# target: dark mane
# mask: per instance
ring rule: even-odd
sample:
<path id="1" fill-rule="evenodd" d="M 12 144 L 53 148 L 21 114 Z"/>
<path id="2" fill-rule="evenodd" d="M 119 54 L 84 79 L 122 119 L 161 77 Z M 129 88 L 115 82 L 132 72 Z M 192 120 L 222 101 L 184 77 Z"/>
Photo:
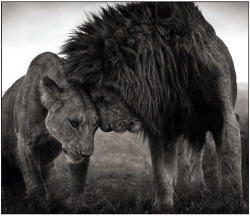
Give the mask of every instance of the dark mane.
<path id="1" fill-rule="evenodd" d="M 66 55 L 67 76 L 70 81 L 79 82 L 83 85 L 90 87 L 94 85 L 110 85 L 118 91 L 125 102 L 146 124 L 145 135 L 157 136 L 167 140 L 174 139 L 182 133 L 192 139 L 203 139 L 205 130 L 212 126 L 214 119 L 208 118 L 210 114 L 217 120 L 218 124 L 214 130 L 222 128 L 222 115 L 212 113 L 221 113 L 222 107 L 217 91 L 217 81 L 220 68 L 216 58 L 210 54 L 214 43 L 218 40 L 214 30 L 210 24 L 206 21 L 201 13 L 193 3 L 173 3 L 167 2 L 145 3 L 131 3 L 103 9 L 100 15 L 93 15 L 89 21 L 79 26 L 63 47 L 61 53 Z"/>

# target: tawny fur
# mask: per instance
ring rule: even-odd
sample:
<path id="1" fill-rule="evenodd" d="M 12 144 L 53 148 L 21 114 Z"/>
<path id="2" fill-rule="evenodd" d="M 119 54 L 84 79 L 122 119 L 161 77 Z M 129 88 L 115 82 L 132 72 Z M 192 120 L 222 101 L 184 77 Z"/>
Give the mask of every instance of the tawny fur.
<path id="1" fill-rule="evenodd" d="M 27 74 L 16 82 L 5 94 L 2 101 L 2 118 L 3 122 L 2 127 L 2 169 L 3 187 L 8 189 L 15 195 L 23 196 L 26 188 L 27 194 L 37 199 L 45 199 L 46 193 L 46 188 L 45 186 L 48 170 L 56 157 L 64 150 L 70 159 L 72 180 L 70 201 L 76 202 L 80 194 L 84 192 L 84 189 L 90 155 L 94 152 L 94 135 L 98 125 L 98 117 L 96 109 L 86 92 L 74 85 L 67 83 L 65 77 L 65 71 L 63 62 L 57 55 L 48 52 L 39 55 L 30 64 Z M 84 173 L 78 173 L 80 169 Z M 72 120 L 74 123 L 73 127 L 71 124 Z M 73 162 L 77 160 L 77 164 Z"/>

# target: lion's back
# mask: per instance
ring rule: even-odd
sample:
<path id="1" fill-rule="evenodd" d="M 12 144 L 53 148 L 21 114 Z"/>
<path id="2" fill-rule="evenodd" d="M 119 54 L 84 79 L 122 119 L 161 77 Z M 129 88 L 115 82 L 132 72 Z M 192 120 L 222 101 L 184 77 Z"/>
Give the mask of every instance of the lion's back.
<path id="1" fill-rule="evenodd" d="M 237 89 L 236 74 L 232 57 L 227 47 L 223 41 L 218 37 L 217 38 L 219 46 L 220 49 L 223 55 L 228 66 L 229 71 L 230 73 L 229 75 L 231 79 L 231 83 L 232 99 L 232 105 L 235 106 L 237 97 Z"/>

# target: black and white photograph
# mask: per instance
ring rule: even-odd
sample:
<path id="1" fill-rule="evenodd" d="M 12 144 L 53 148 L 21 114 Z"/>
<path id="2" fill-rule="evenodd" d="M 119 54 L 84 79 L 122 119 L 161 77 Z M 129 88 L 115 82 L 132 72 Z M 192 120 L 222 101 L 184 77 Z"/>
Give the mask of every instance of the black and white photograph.
<path id="1" fill-rule="evenodd" d="M 249 214 L 249 97 L 248 93 L 249 69 L 249 5 L 248 1 L 149 2 L 47 1 L 1 1 L 1 8 L 1 210 L 1 214 Z"/>

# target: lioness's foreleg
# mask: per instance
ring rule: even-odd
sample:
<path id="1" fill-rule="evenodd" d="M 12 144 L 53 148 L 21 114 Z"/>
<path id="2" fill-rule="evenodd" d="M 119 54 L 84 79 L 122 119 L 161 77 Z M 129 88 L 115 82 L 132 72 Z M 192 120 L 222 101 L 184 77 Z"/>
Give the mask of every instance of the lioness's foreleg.
<path id="1" fill-rule="evenodd" d="M 154 179 L 155 193 L 155 202 L 153 207 L 158 211 L 166 210 L 173 207 L 174 203 L 173 204 L 174 186 L 175 182 L 173 181 L 176 179 L 178 170 L 177 164 L 178 152 L 178 145 L 173 144 L 168 146 L 169 147 L 163 146 L 166 144 L 161 141 L 157 140 L 150 140 L 150 145 L 151 157 L 153 168 Z"/>
<path id="2" fill-rule="evenodd" d="M 45 187 L 41 173 L 40 163 L 39 158 L 36 154 L 34 147 L 35 146 L 33 142 L 27 139 L 25 139 L 20 133 L 17 135 L 18 139 L 17 145 L 18 147 L 18 155 L 20 163 L 20 167 L 22 172 L 26 188 L 26 191 L 28 195 L 34 197 L 44 199 L 46 198 L 46 187 Z"/>
<path id="3" fill-rule="evenodd" d="M 241 166 L 241 148 L 240 133 L 239 126 L 234 113 L 232 109 L 229 108 L 224 111 L 224 123 L 222 131 L 218 136 L 215 136 L 215 141 L 219 158 L 220 164 L 220 189 L 223 195 L 227 198 L 235 203 L 235 199 L 239 199 L 239 202 L 242 198 L 242 189 Z"/>
<path id="4" fill-rule="evenodd" d="M 41 168 L 41 172 L 43 179 L 45 185 L 47 190 L 46 197 L 47 200 L 50 200 L 51 198 L 51 192 L 49 182 L 53 168 L 54 168 L 54 162 L 51 163 L 46 166 Z"/>
<path id="5" fill-rule="evenodd" d="M 70 196 L 68 200 L 68 204 L 71 205 L 76 205 L 87 206 L 84 200 L 85 197 L 84 196 L 86 180 L 88 170 L 89 162 L 90 158 L 89 157 L 79 162 L 70 163 L 71 177 L 71 185 Z"/>
<path id="6" fill-rule="evenodd" d="M 54 162 L 51 163 L 41 169 L 41 173 L 44 181 L 47 186 L 49 179 L 51 175 L 52 170 L 54 166 Z"/>

